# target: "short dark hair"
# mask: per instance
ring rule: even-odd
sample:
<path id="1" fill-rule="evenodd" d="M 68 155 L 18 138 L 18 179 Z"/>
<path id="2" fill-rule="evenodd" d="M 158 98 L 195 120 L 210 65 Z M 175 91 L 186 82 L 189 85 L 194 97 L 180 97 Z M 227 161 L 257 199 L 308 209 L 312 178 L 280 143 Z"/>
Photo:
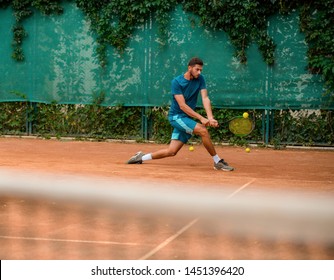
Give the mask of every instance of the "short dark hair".
<path id="1" fill-rule="evenodd" d="M 203 62 L 200 58 L 196 57 L 193 58 L 189 61 L 188 66 L 195 66 L 196 64 L 199 65 L 203 66 L 204 63 Z"/>

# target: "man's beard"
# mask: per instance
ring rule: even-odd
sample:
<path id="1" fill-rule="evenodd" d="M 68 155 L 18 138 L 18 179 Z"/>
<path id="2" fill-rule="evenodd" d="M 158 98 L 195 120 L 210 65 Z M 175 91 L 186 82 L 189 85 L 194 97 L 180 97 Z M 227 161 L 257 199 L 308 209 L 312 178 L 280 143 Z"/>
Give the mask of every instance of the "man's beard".
<path id="1" fill-rule="evenodd" d="M 198 77 L 199 76 L 195 77 L 192 73 L 191 71 L 190 74 L 191 79 L 197 79 Z"/>

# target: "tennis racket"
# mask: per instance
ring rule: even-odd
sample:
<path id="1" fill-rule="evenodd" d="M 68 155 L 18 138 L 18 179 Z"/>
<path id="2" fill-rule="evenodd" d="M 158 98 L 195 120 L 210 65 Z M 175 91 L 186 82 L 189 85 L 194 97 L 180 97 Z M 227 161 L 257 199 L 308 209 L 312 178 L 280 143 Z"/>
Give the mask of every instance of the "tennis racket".
<path id="1" fill-rule="evenodd" d="M 229 129 L 234 135 L 242 137 L 249 135 L 253 130 L 255 128 L 255 124 L 253 120 L 252 119 L 248 117 L 246 118 L 242 116 L 237 116 L 230 120 L 222 123 L 223 126 L 227 124 L 228 122 L 228 127 Z"/>

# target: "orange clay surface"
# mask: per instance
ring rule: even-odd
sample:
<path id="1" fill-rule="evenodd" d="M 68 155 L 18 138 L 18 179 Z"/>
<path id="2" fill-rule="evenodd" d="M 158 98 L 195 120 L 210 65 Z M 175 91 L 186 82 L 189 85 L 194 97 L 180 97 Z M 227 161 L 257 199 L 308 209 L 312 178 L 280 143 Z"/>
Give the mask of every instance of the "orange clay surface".
<path id="1" fill-rule="evenodd" d="M 189 151 L 187 144 L 175 157 L 150 161 L 143 164 L 130 165 L 124 164 L 136 151 L 151 152 L 168 146 L 166 145 L 143 143 L 97 142 L 60 140 L 48 140 L 29 138 L 0 138 L 0 168 L 21 171 L 46 172 L 56 174 L 71 174 L 89 176 L 96 176 L 113 179 L 133 179 L 148 182 L 160 182 L 183 185 L 188 188 L 199 185 L 203 188 L 223 189 L 232 186 L 237 189 L 247 184 L 247 190 L 258 189 L 286 189 L 304 193 L 319 193 L 334 197 L 334 151 L 322 150 L 298 149 L 275 150 L 268 148 L 252 148 L 247 154 L 244 147 L 216 146 L 218 154 L 237 169 L 232 172 L 214 171 L 213 161 L 202 145 L 194 145 L 194 151 Z M 34 227 L 33 223 L 16 217 L 16 213 L 8 212 L 8 208 L 15 209 L 22 201 L 0 196 L 1 209 L 0 234 L 1 259 L 138 259 L 175 234 L 178 227 L 159 229 L 159 234 L 151 235 L 151 226 L 135 219 L 133 227 L 141 227 L 145 233 L 127 235 L 123 232 L 135 232 L 129 223 L 121 225 L 114 221 L 113 228 L 102 218 L 97 218 L 93 221 L 78 221 L 76 216 L 71 217 L 71 210 L 62 213 L 64 225 L 58 222 L 54 224 L 44 216 L 42 210 L 35 222 L 45 226 L 48 222 L 54 227 L 34 236 L 33 231 L 29 233 L 18 232 L 19 228 Z M 219 236 L 219 242 L 210 240 L 210 235 L 201 236 L 198 232 L 187 239 L 190 229 L 148 258 L 155 259 L 279 259 L 324 259 L 333 258 L 333 252 L 317 251 L 316 244 L 307 249 L 310 254 L 302 250 L 294 250 L 300 253 L 291 255 L 291 245 L 281 244 L 264 244 L 251 238 L 246 242 L 229 237 Z M 125 254 L 117 253 L 115 247 L 133 246 L 130 253 Z M 55 250 L 45 249 L 42 245 L 46 242 L 51 243 Z M 108 228 L 109 236 L 104 236 L 101 228 Z M 189 248 L 189 239 L 199 238 Z M 120 231 L 111 235 L 115 227 Z M 205 248 L 209 242 L 213 248 Z M 271 247 L 270 254 L 265 248 Z M 9 226 L 3 221 L 12 222 Z M 92 230 L 97 230 L 93 235 Z"/>

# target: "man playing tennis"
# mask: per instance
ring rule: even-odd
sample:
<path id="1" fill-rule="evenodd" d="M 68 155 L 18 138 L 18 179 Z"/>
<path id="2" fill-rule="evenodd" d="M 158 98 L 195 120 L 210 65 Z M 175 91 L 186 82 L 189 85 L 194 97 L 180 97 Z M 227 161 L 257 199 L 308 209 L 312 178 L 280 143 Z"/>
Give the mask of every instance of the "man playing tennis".
<path id="1" fill-rule="evenodd" d="M 188 62 L 188 71 L 172 80 L 172 101 L 168 116 L 169 121 L 174 129 L 171 137 L 171 141 L 169 145 L 166 149 L 162 149 L 152 153 L 148 153 L 138 152 L 128 160 L 127 164 L 139 164 L 149 160 L 175 156 L 185 143 L 186 144 L 193 134 L 200 136 L 205 147 L 208 152 L 212 157 L 214 162 L 214 170 L 232 171 L 235 169 L 218 156 L 211 140 L 210 135 L 206 127 L 208 126 L 215 127 L 219 127 L 217 120 L 215 120 L 212 113 L 211 102 L 208 96 L 205 79 L 201 74 L 203 66 L 203 61 L 198 58 L 193 58 Z M 195 111 L 197 100 L 200 92 L 203 105 L 208 117 L 204 117 Z M 193 119 L 197 119 L 201 122 L 199 123 Z"/>

